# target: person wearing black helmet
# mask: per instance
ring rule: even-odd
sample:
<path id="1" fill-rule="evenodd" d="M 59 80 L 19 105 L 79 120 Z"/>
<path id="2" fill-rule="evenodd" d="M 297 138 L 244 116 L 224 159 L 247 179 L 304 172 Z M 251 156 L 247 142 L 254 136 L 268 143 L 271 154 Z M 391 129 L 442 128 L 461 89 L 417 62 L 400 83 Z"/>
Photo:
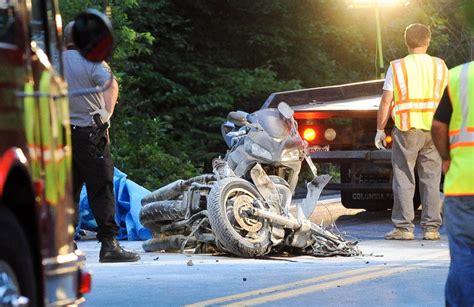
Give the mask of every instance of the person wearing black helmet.
<path id="1" fill-rule="evenodd" d="M 70 119 L 72 140 L 73 164 L 73 194 L 74 200 L 78 205 L 82 186 L 85 182 L 90 207 L 98 226 L 97 231 L 97 239 L 102 243 L 99 257 L 99 262 L 132 262 L 140 259 L 138 254 L 124 250 L 118 243 L 115 238 L 118 233 L 118 227 L 115 220 L 115 203 L 113 179 L 114 166 L 109 147 L 108 126 L 118 98 L 118 84 L 113 75 L 110 68 L 105 62 L 99 63 L 88 62 L 76 49 L 73 38 L 73 26 L 74 22 L 70 22 L 64 29 L 64 41 L 66 49 L 63 54 L 65 75 L 70 93 L 82 89 L 101 87 L 105 91 L 74 96 L 69 98 Z"/>

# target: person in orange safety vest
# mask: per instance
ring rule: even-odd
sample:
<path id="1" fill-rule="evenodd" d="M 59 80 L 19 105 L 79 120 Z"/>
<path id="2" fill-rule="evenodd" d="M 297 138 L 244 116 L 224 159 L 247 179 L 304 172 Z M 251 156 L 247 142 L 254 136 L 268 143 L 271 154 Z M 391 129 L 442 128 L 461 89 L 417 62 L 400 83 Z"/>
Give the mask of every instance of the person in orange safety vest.
<path id="1" fill-rule="evenodd" d="M 393 180 L 392 185 L 394 200 L 392 214 L 393 230 L 385 234 L 385 240 L 414 240 L 414 208 L 413 199 L 416 185 L 415 168 L 419 179 L 419 187 L 422 206 L 421 225 L 424 240 L 438 240 L 440 236 L 438 230 L 441 225 L 441 202 L 439 194 L 441 175 L 441 159 L 433 143 L 430 132 L 433 117 L 447 83 L 447 68 L 443 60 L 426 54 L 431 38 L 431 30 L 423 24 L 410 24 L 405 31 L 405 41 L 409 54 L 403 58 L 391 62 L 385 81 L 377 118 L 377 131 L 375 139 L 375 146 L 379 149 L 384 149 L 386 135 L 384 129 L 391 114 L 395 124 L 392 133 L 393 140 L 392 153 Z"/>

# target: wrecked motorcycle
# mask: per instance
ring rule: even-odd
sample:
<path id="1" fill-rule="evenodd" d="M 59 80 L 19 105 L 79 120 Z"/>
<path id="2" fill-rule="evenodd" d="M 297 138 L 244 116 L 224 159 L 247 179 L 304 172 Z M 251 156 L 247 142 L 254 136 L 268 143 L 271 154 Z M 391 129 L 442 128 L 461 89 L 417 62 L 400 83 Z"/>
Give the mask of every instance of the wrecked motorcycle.
<path id="1" fill-rule="evenodd" d="M 317 170 L 308 154 L 308 145 L 299 135 L 296 122 L 293 117 L 293 110 L 284 101 L 275 108 L 262 109 L 250 114 L 242 111 L 230 112 L 226 123 L 222 125 L 222 134 L 229 148 L 224 159 L 214 159 L 213 164 L 213 173 L 201 175 L 187 180 L 178 180 L 155 191 L 143 198 L 139 221 L 153 232 L 153 238 L 143 243 L 144 251 L 169 250 L 181 250 L 194 247 L 196 252 L 220 251 L 243 257 L 255 257 L 284 252 L 321 256 L 343 255 L 352 256 L 360 254 L 355 242 L 346 241 L 343 237 L 313 223 L 309 219 L 314 210 L 322 190 L 332 177 L 328 175 L 317 175 Z M 303 160 L 307 162 L 314 178 L 311 182 L 307 183 L 307 197 L 296 205 L 296 216 L 289 212 Z"/>

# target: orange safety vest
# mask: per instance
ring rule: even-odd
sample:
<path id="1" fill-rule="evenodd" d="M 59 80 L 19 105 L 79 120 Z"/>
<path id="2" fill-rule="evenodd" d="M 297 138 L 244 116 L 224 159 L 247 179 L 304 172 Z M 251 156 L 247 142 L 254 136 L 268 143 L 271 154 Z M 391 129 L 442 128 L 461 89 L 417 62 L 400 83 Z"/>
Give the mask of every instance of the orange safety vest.
<path id="1" fill-rule="evenodd" d="M 449 169 L 444 182 L 444 192 L 446 196 L 462 196 L 467 195 L 474 196 L 474 61 L 455 67 L 449 71 L 449 82 L 448 89 L 453 111 L 450 121 L 449 128 L 449 145 L 451 161 Z"/>
<path id="2" fill-rule="evenodd" d="M 406 131 L 412 128 L 427 130 L 431 130 L 432 119 L 438 105 L 447 82 L 447 68 L 443 60 L 424 54 L 411 54 L 403 58 L 390 62 L 393 74 L 394 86 L 394 100 L 392 106 L 392 117 L 397 128 L 402 131 Z"/>

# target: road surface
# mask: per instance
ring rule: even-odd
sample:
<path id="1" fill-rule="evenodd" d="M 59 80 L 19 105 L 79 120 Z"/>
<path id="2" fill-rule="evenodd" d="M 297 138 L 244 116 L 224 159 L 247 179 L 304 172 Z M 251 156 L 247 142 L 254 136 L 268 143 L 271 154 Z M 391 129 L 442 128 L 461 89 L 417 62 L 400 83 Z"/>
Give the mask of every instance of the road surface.
<path id="1" fill-rule="evenodd" d="M 444 286 L 449 264 L 448 244 L 443 231 L 441 241 L 424 241 L 419 226 L 419 211 L 416 218 L 417 228 L 414 241 L 383 241 L 383 234 L 391 229 L 390 212 L 378 213 L 343 208 L 338 199 L 325 199 L 312 217 L 314 222 L 327 224 L 335 220 L 339 231 L 358 240 L 363 256 L 348 258 L 343 257 L 317 258 L 307 256 L 295 257 L 273 257 L 266 259 L 244 259 L 233 257 L 206 255 L 187 255 L 176 253 L 146 253 L 141 250 L 141 242 L 121 242 L 125 247 L 139 251 L 142 259 L 136 263 L 125 263 L 105 264 L 98 263 L 99 244 L 95 241 L 79 241 L 79 247 L 86 252 L 88 268 L 93 272 L 92 292 L 86 296 L 86 306 L 190 306 L 223 305 L 240 306 L 247 305 L 282 306 L 444 306 Z"/>

